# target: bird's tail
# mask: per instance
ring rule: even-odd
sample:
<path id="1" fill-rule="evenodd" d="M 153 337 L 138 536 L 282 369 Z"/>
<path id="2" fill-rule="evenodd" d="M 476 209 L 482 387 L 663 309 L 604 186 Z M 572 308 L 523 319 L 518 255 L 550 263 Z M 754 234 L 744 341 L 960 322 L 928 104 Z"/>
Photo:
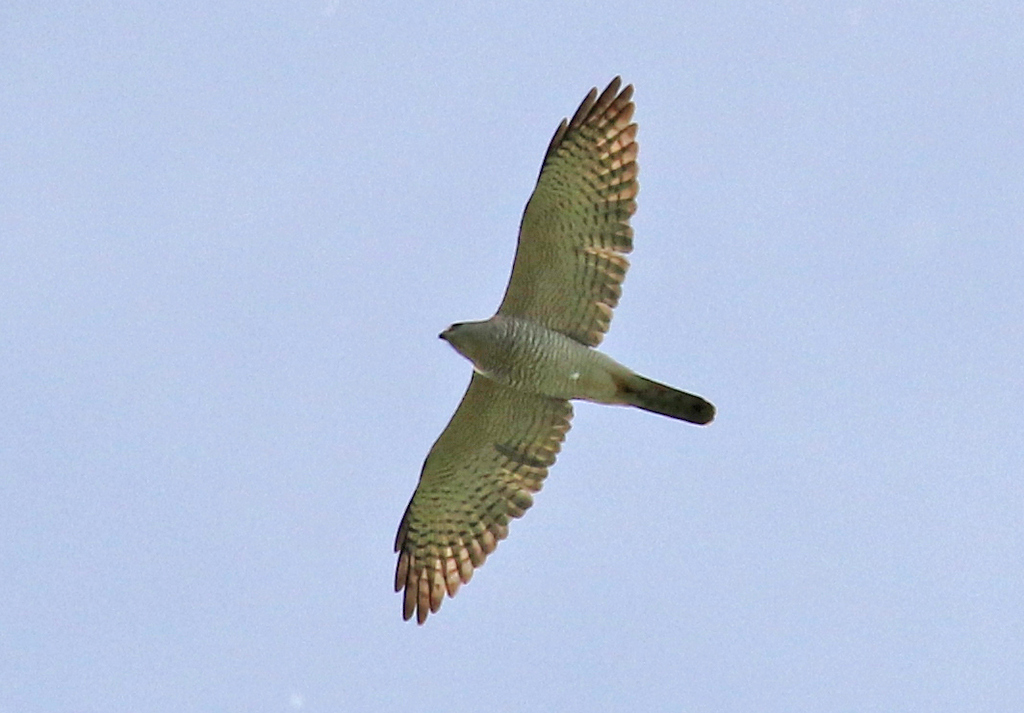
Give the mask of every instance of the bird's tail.
<path id="1" fill-rule="evenodd" d="M 637 374 L 630 374 L 616 380 L 619 391 L 617 395 L 621 398 L 623 403 L 648 411 L 699 425 L 703 425 L 712 421 L 715 415 L 715 408 L 711 403 L 700 397 L 648 379 Z"/>

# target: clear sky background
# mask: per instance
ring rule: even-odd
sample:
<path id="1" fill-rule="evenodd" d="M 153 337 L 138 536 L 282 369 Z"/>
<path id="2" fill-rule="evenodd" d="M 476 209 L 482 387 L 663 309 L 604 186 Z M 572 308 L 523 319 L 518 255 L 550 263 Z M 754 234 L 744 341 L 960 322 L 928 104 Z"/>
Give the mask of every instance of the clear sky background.
<path id="1" fill-rule="evenodd" d="M 0 713 L 335 711 L 1021 711 L 1024 706 L 1024 18 L 1021 2 L 447 3 L 359 3 L 319 0 L 245 3 L 5 3 L 0 12 Z M 706 396 L 718 406 L 718 420 L 702 429 L 630 409 L 577 405 L 573 431 L 536 504 L 474 578 L 423 627 L 404 622 L 392 587 L 394 534 L 426 453 L 463 394 L 471 366 L 435 336 L 451 322 L 490 317 L 507 282 L 519 219 L 552 132 L 590 88 L 619 75 L 636 86 L 641 172 L 633 266 L 604 349 L 639 372 Z"/>

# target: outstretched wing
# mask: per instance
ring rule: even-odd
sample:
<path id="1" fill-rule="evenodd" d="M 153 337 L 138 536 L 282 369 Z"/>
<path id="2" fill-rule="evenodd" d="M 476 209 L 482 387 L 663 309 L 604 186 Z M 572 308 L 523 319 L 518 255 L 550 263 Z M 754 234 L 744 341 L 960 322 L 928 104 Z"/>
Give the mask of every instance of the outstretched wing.
<path id="1" fill-rule="evenodd" d="M 622 82 L 617 76 L 599 96 L 593 88 L 570 121 L 561 123 L 548 146 L 536 187 L 524 211 L 512 274 L 498 313 L 529 318 L 592 347 L 599 344 L 608 328 L 629 263 L 624 255 L 632 250 L 632 231 L 628 221 L 637 208 L 635 198 L 638 192 L 636 126 L 631 120 L 634 110 L 632 84 L 619 91 Z"/>
<path id="2" fill-rule="evenodd" d="M 440 607 L 445 593 L 453 597 L 461 584 L 469 581 L 474 570 L 507 534 L 509 519 L 520 517 L 532 504 L 532 493 L 539 490 L 570 426 L 572 408 L 568 401 L 511 390 L 475 373 L 453 417 L 428 454 L 418 484 L 398 530 L 394 550 L 399 553 L 395 579 L 396 592 L 404 589 L 403 618 L 410 619 L 415 610 L 419 624 Z"/>

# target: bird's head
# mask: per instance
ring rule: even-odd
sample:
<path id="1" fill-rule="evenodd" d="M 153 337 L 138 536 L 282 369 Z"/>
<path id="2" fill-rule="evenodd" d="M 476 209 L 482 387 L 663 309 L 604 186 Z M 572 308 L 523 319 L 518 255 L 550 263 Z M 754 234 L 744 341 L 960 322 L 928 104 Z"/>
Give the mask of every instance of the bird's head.
<path id="1" fill-rule="evenodd" d="M 473 328 L 474 323 L 454 323 L 438 335 L 439 337 L 450 344 L 455 350 L 472 360 L 471 354 L 473 350 L 472 345 L 476 340 L 474 339 L 475 331 Z"/>
<path id="2" fill-rule="evenodd" d="M 465 322 L 463 323 L 455 323 L 439 334 L 439 338 L 445 340 L 458 352 L 479 366 L 484 358 L 491 340 L 492 327 L 489 322 Z"/>
<path id="3" fill-rule="evenodd" d="M 440 339 L 447 341 L 454 346 L 453 339 L 458 331 L 466 325 L 463 323 L 453 323 L 438 335 Z"/>

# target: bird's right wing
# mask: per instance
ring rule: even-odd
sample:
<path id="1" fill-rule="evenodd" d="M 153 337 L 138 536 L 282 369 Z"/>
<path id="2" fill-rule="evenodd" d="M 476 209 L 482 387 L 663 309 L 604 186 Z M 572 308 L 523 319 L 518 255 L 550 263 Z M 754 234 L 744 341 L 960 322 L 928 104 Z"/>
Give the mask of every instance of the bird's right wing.
<path id="1" fill-rule="evenodd" d="M 475 372 L 468 388 L 453 417 L 428 454 L 417 486 L 396 535 L 395 551 L 399 553 L 395 581 L 396 592 L 404 588 L 403 617 L 409 620 L 415 610 L 419 624 L 439 608 L 446 592 L 453 597 L 461 583 L 468 582 L 474 570 L 507 534 L 509 519 L 519 517 L 532 505 L 532 493 L 539 490 L 570 426 L 572 408 L 569 401 L 530 394 L 502 386 Z"/>
<path id="2" fill-rule="evenodd" d="M 625 256 L 632 248 L 632 230 L 628 221 L 635 211 L 638 186 L 636 124 L 631 122 L 634 109 L 631 84 L 620 91 L 621 81 L 617 76 L 600 95 L 592 89 L 569 122 L 563 121 L 555 133 L 546 152 L 537 184 L 524 212 L 512 274 L 498 313 L 527 318 L 564 334 L 588 346 L 598 346 L 608 328 L 629 263 Z"/>

